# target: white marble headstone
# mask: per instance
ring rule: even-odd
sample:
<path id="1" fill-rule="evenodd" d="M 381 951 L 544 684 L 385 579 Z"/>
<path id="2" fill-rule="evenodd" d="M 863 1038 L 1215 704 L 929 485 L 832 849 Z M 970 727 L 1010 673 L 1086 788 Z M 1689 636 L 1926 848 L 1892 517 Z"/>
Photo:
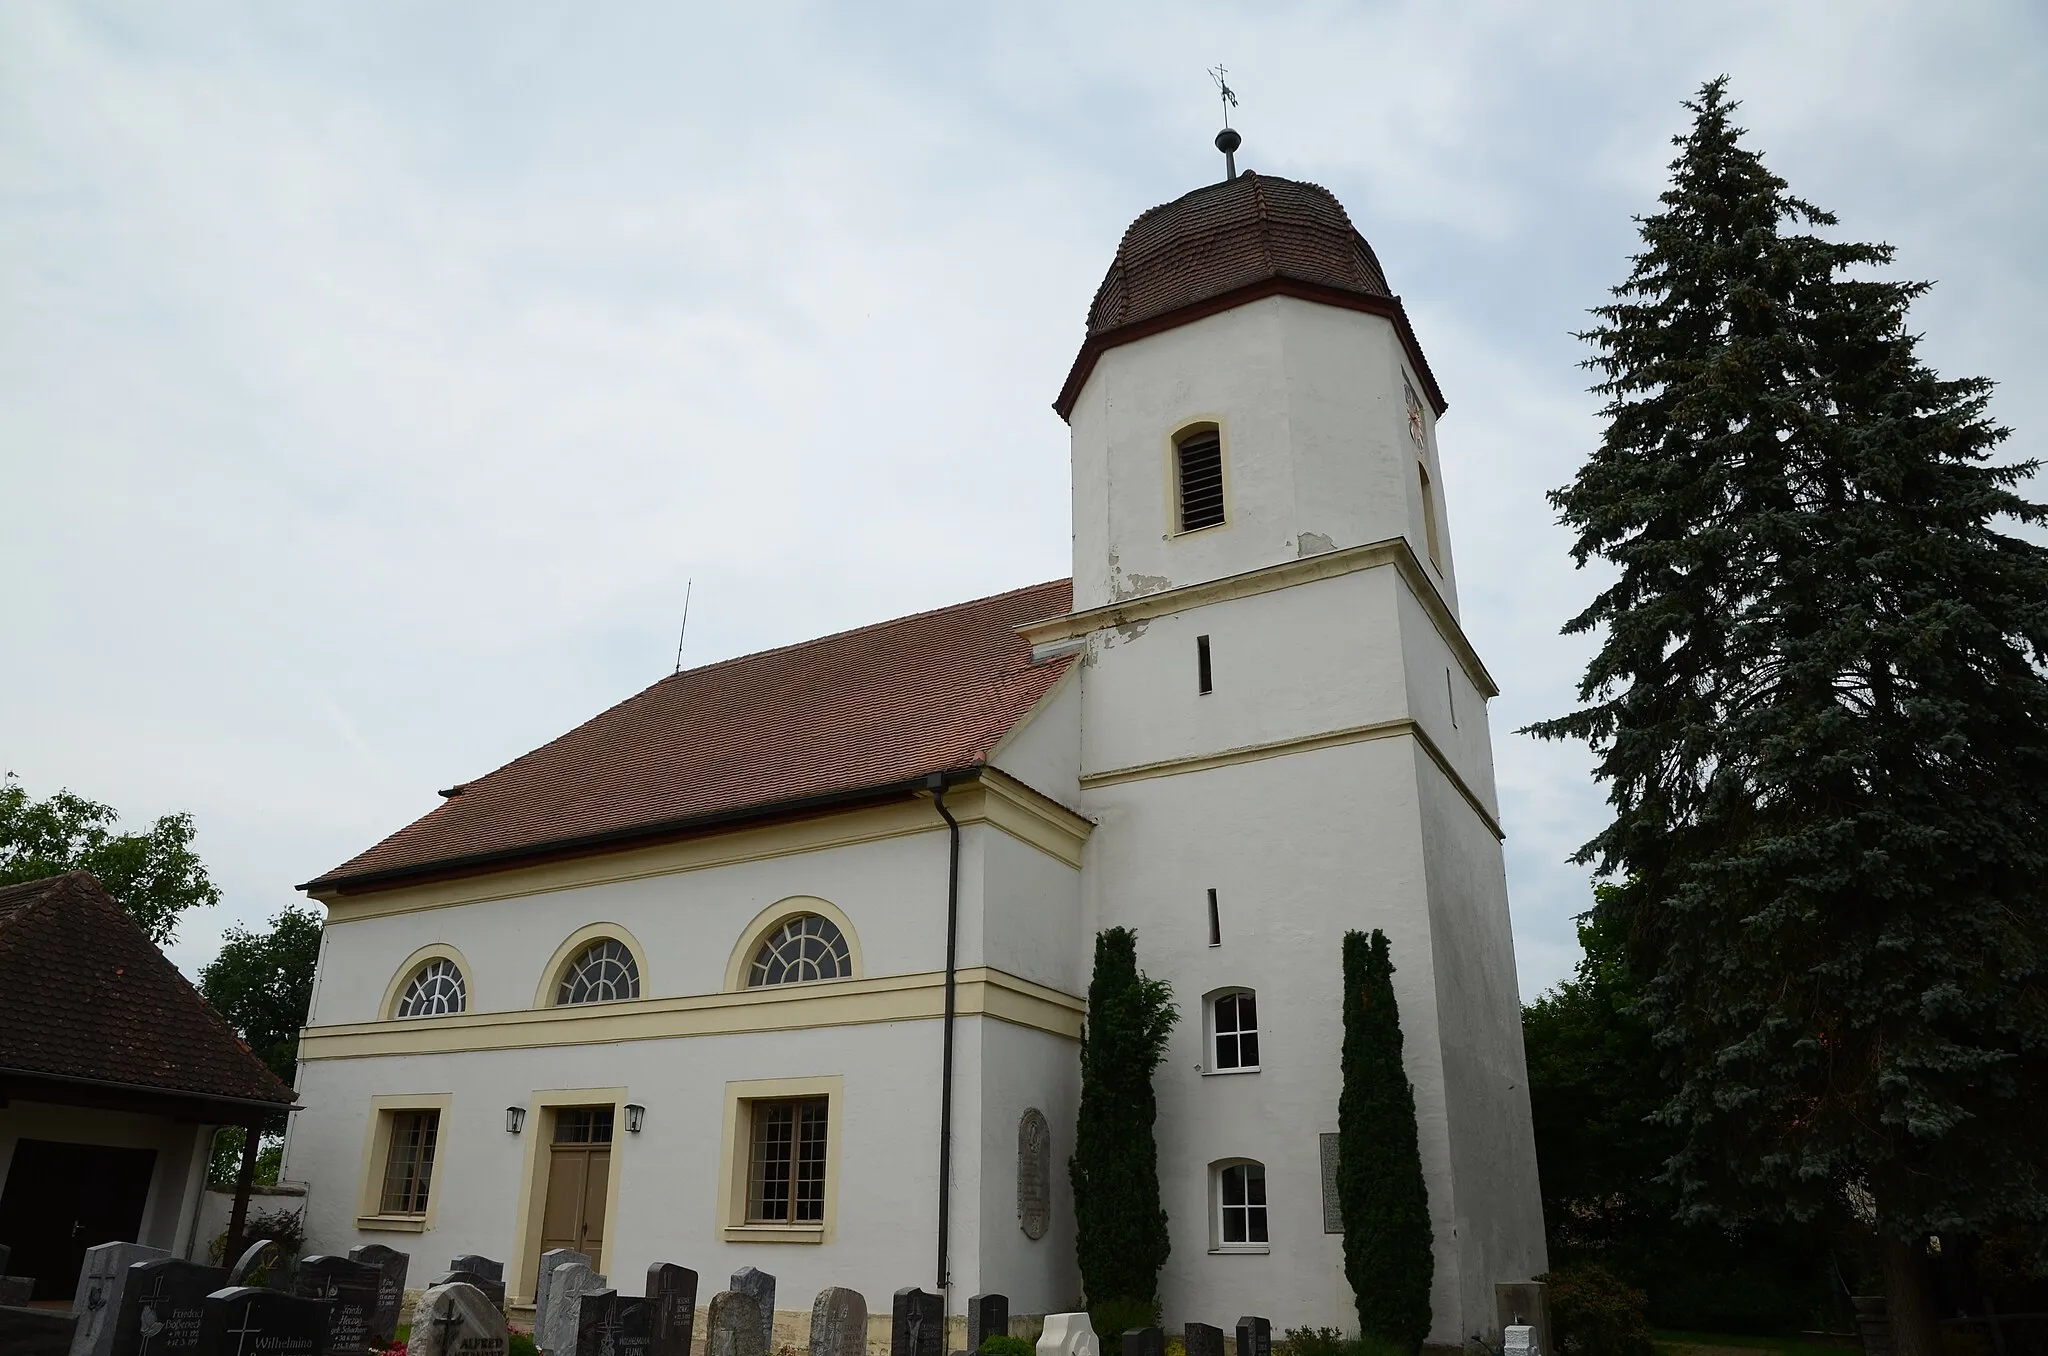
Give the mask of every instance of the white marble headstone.
<path id="1" fill-rule="evenodd" d="M 567 1262 L 557 1266 L 552 1273 L 545 1310 L 536 1310 L 535 1341 L 540 1350 L 553 1356 L 571 1356 L 577 1350 L 582 1298 L 585 1293 L 607 1288 L 607 1277 L 593 1273 L 587 1263 Z"/>
<path id="2" fill-rule="evenodd" d="M 431 1287 L 424 1293 L 414 1312 L 408 1342 L 408 1356 L 505 1356 L 508 1346 L 506 1321 L 490 1298 L 474 1285 L 459 1282 Z"/>
<path id="3" fill-rule="evenodd" d="M 536 1328 L 536 1344 L 544 1346 L 538 1338 L 540 1318 L 548 1310 L 552 1285 L 552 1275 L 560 1267 L 574 1262 L 588 1267 L 593 1263 L 591 1256 L 569 1248 L 556 1248 L 543 1252 L 539 1258 L 538 1276 L 535 1298 Z"/>
<path id="4" fill-rule="evenodd" d="M 1541 1347 L 1536 1335 L 1536 1330 L 1533 1325 L 1517 1324 L 1504 1327 L 1504 1356 L 1542 1356 Z"/>
<path id="5" fill-rule="evenodd" d="M 131 1264 L 170 1256 L 164 1250 L 126 1242 L 109 1242 L 87 1249 L 72 1307 L 78 1320 L 70 1348 L 71 1356 L 107 1356 L 111 1352 L 121 1296 Z"/>
<path id="6" fill-rule="evenodd" d="M 1100 1356 L 1100 1344 L 1087 1312 L 1049 1314 L 1045 1319 L 1042 1334 L 1036 1346 L 1037 1356 Z"/>

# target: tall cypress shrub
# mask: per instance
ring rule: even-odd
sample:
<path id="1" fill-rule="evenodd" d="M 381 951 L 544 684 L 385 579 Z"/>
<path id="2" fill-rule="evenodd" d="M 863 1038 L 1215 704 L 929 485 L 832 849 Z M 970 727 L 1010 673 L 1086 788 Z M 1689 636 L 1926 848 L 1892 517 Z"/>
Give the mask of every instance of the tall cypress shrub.
<path id="1" fill-rule="evenodd" d="M 1590 743 L 1615 814 L 1579 855 L 1619 884 L 1599 907 L 1623 937 L 1672 1094 L 1661 1114 L 1680 1139 L 1667 1169 L 1687 1212 L 1724 1222 L 1861 1218 L 1874 1223 L 1899 1356 L 1933 1356 L 1941 1348 L 1925 1240 L 2048 1222 L 2048 694 L 2048 550 L 2002 528 L 2048 522 L 2048 510 L 2019 493 L 2036 464 L 1990 460 L 2008 433 L 1990 417 L 1987 380 L 1941 378 L 1919 355 L 1907 312 L 1927 284 L 1878 276 L 1893 250 L 1821 235 L 1837 218 L 1800 198 L 1747 147 L 1720 78 L 1699 92 L 1660 211 L 1639 221 L 1643 250 L 1588 334 L 1608 424 L 1598 449 L 1552 501 L 1576 536 L 1575 559 L 1604 561 L 1602 588 L 1566 631 L 1604 633 L 1580 686 L 1581 708 L 1533 730 Z"/>
<path id="2" fill-rule="evenodd" d="M 1151 1081 L 1177 1017 L 1168 984 L 1146 977 L 1137 967 L 1134 931 L 1115 927 L 1098 933 L 1081 1050 L 1082 1084 L 1075 1149 L 1069 1163 L 1076 1213 L 1078 1264 L 1090 1310 L 1121 1301 L 1135 1301 L 1156 1309 L 1158 1274 L 1169 1254 L 1168 1220 L 1160 1199 L 1154 1127 L 1157 1105 Z"/>
<path id="3" fill-rule="evenodd" d="M 1344 1234 L 1345 1273 L 1354 1292 L 1361 1333 L 1417 1352 L 1429 1334 L 1434 1259 L 1427 1190 L 1422 1171 L 1413 1090 L 1403 1066 L 1403 1041 L 1393 987 L 1389 942 L 1382 930 L 1347 932 L 1343 945 L 1343 1031 L 1337 1187 Z"/>

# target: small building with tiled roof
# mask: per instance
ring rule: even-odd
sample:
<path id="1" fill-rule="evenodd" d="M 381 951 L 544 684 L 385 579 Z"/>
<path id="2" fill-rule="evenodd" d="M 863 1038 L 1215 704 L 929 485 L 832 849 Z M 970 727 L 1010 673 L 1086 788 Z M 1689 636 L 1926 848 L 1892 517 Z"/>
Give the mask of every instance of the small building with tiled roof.
<path id="1" fill-rule="evenodd" d="M 1333 195 L 1319 186 L 1246 172 L 1151 210 L 1130 226 L 1089 309 L 1080 350 L 1055 405 L 1072 430 L 1074 576 L 674 674 L 504 767 L 445 788 L 432 811 L 305 884 L 328 915 L 284 1172 L 312 1184 L 308 1245 L 330 1253 L 368 1242 L 502 1259 L 513 1304 L 533 1303 L 544 1255 L 574 1249 L 613 1277 L 676 1261 L 712 1278 L 749 1264 L 776 1275 L 791 1333 L 819 1288 L 939 1288 L 956 1316 L 972 1293 L 1002 1292 L 1019 1315 L 1073 1309 L 1081 1297 L 1068 1173 L 1080 1092 L 1078 1052 L 1097 933 L 1132 928 L 1142 967 L 1171 986 L 1182 1016 L 1156 1080 L 1159 1175 L 1173 1243 L 1159 1292 L 1169 1324 L 1266 1314 L 1280 1327 L 1352 1324 L 1333 1201 L 1345 932 L 1379 927 L 1390 937 L 1436 1247 L 1432 1341 L 1499 1340 L 1493 1286 L 1545 1270 L 1486 704 L 1496 687 L 1462 630 L 1436 434 L 1446 404 L 1381 264 Z"/>
<path id="2" fill-rule="evenodd" d="M 0 1184 L 0 1246 L 10 1253 L 7 1271 L 36 1279 L 35 1299 L 70 1299 L 86 1248 L 107 1241 L 137 1242 L 183 1254 L 200 1206 L 214 1129 L 224 1125 L 256 1125 L 293 1105 L 294 1095 L 243 1042 L 92 875 L 76 872 L 0 888 Z"/>

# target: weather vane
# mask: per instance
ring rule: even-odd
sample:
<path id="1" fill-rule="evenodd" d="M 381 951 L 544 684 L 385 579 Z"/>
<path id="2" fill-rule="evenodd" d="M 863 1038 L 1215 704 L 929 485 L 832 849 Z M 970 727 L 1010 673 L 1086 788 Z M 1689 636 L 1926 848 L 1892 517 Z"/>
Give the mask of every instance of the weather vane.
<path id="1" fill-rule="evenodd" d="M 1238 97 L 1226 82 L 1227 70 L 1221 63 L 1207 72 L 1216 86 L 1223 106 L 1224 126 L 1215 139 L 1215 145 L 1226 156 L 1226 182 L 1237 177 L 1233 153 L 1241 144 L 1241 137 L 1229 124 L 1230 109 L 1238 105 Z"/>

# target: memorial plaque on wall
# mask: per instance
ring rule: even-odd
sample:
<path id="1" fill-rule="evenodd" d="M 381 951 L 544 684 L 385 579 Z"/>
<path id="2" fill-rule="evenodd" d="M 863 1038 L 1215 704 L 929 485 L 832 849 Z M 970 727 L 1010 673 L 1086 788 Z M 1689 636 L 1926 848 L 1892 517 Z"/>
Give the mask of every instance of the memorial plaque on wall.
<path id="1" fill-rule="evenodd" d="M 1027 1237 L 1035 1241 L 1041 1239 L 1048 1230 L 1051 1204 L 1051 1136 L 1046 1117 L 1036 1108 L 1028 1108 L 1021 1117 L 1018 1130 L 1018 1216 L 1020 1227 Z"/>
<path id="2" fill-rule="evenodd" d="M 1339 1154 L 1339 1134 L 1324 1133 L 1319 1136 L 1323 1226 L 1325 1234 L 1341 1234 L 1343 1230 L 1342 1214 L 1337 1185 Z"/>

